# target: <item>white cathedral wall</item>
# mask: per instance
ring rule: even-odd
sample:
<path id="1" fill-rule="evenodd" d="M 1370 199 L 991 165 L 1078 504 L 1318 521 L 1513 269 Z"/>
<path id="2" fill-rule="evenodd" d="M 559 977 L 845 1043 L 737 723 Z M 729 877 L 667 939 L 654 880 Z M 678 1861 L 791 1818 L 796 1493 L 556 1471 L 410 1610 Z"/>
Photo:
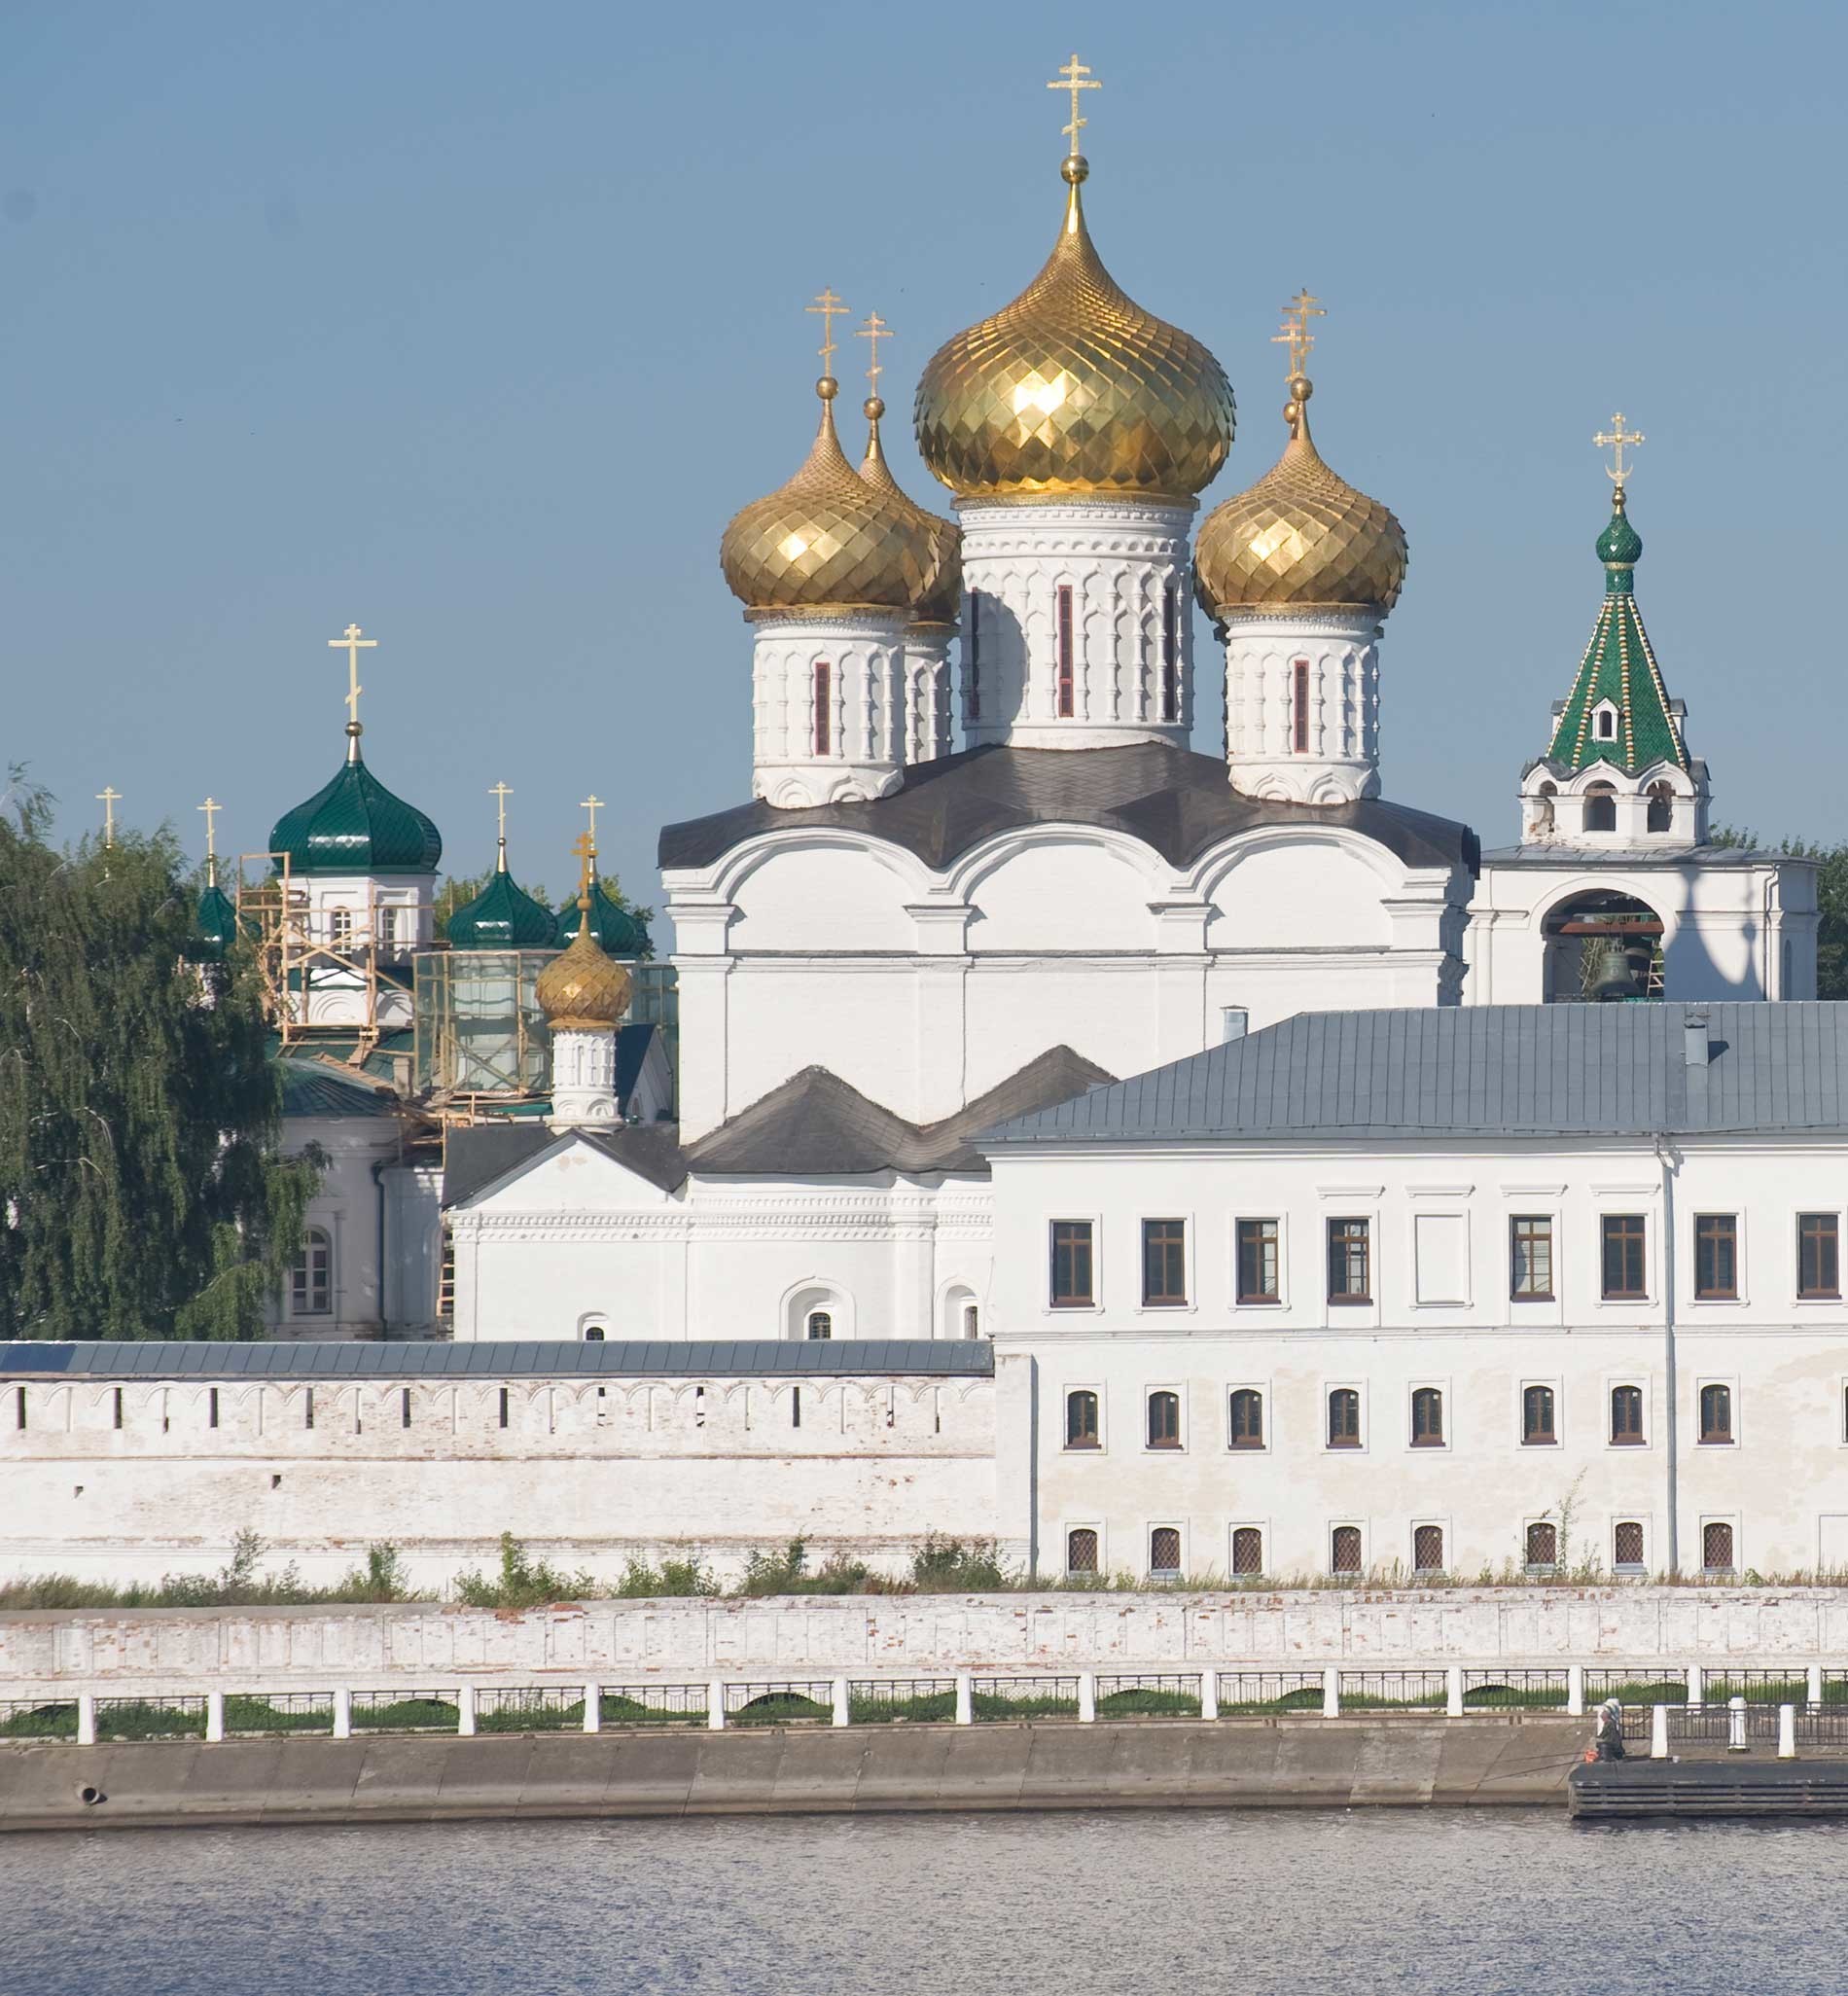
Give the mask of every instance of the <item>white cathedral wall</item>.
<path id="1" fill-rule="evenodd" d="M 1839 1144 L 1684 1143 L 1675 1205 L 1675 1320 L 1672 1345 L 1664 1322 L 1662 1166 L 1648 1144 L 1518 1144 L 1120 1150 L 996 1157 L 995 1289 L 987 1316 L 1000 1359 L 1030 1358 L 1033 1393 L 1002 1401 L 1001 1460 L 1035 1459 L 1037 1562 L 1043 1574 L 1062 1571 L 1068 1531 L 1098 1530 L 1107 1567 L 1146 1574 L 1153 1528 L 1178 1526 L 1187 1571 L 1226 1571 L 1235 1527 L 1258 1526 L 1269 1574 L 1327 1575 L 1333 1527 L 1359 1525 L 1366 1566 L 1409 1565 L 1414 1527 L 1439 1524 L 1452 1571 L 1521 1566 L 1526 1525 L 1570 1508 L 1577 1552 L 1612 1567 L 1615 1523 L 1641 1522 L 1652 1571 L 1668 1562 L 1671 1478 L 1682 1569 L 1699 1571 L 1704 1525 L 1730 1524 L 1738 1570 L 1790 1573 L 1848 1563 L 1848 1308 L 1796 1296 L 1796 1215 L 1845 1209 Z M 1149 1308 L 1140 1301 L 1140 1224 L 1147 1218 L 1184 1219 L 1189 1240 L 1188 1304 Z M 1605 1302 L 1599 1290 L 1599 1217 L 1616 1212 L 1645 1217 L 1649 1297 Z M 1047 1295 L 1050 1222 L 1090 1220 L 1097 1254 L 1094 1308 L 1052 1307 Z M 1367 1219 L 1371 1230 L 1373 1301 L 1345 1306 L 1327 1300 L 1326 1225 L 1333 1217 Z M 1693 1216 L 1705 1210 L 1739 1216 L 1739 1299 L 1694 1297 Z M 1234 1225 L 1241 1216 L 1280 1222 L 1281 1301 L 1240 1304 L 1235 1296 Z M 1516 1213 L 1552 1219 L 1557 1301 L 1510 1300 L 1510 1224 Z M 1070 1451 L 1064 1445 L 1065 1394 L 1095 1391 L 1102 1408 L 1102 1449 Z M 1619 1383 L 1644 1389 L 1644 1445 L 1611 1444 L 1608 1395 Z M 1241 1386 L 1264 1396 L 1263 1449 L 1230 1446 L 1227 1400 Z M 1326 1446 L 1327 1394 L 1344 1386 L 1361 1395 L 1360 1448 Z M 1181 1395 L 1183 1447 L 1147 1446 L 1147 1395 L 1164 1389 Z M 1521 1392 L 1531 1384 L 1554 1391 L 1558 1444 L 1522 1443 Z M 1443 1393 L 1445 1445 L 1412 1446 L 1409 1397 L 1422 1386 Z M 1734 1442 L 1700 1443 L 1699 1393 L 1712 1383 L 1731 1390 Z"/>
<path id="2" fill-rule="evenodd" d="M 614 1579 L 628 1559 L 696 1554 L 724 1578 L 736 1579 L 749 1553 L 805 1537 L 817 1562 L 836 1549 L 899 1572 L 929 1530 L 982 1537 L 994 1515 L 993 1388 L 989 1381 L 866 1378 L 800 1381 L 777 1379 L 496 1381 L 219 1384 L 215 1429 L 209 1384 L 124 1381 L 119 1428 L 112 1383 L 27 1385 L 27 1426 L 0 1426 L 0 1468 L 12 1498 L 0 1551 L 8 1576 L 65 1571 L 124 1582 L 222 1565 L 238 1531 L 259 1531 L 270 1562 L 297 1561 L 305 1580 L 330 1581 L 361 1562 L 369 1543 L 393 1542 L 421 1586 L 446 1586 L 463 1567 L 494 1565 L 504 1530 L 563 1564 Z"/>

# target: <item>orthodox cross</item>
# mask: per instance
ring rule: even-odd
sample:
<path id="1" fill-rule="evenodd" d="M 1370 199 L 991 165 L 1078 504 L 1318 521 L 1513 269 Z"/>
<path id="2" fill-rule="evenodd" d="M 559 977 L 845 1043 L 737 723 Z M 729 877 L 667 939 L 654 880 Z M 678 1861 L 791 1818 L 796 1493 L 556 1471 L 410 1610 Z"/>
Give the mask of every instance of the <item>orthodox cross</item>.
<path id="1" fill-rule="evenodd" d="M 1615 462 L 1606 467 L 1608 475 L 1620 490 L 1626 481 L 1630 469 L 1625 463 L 1625 451 L 1635 449 L 1647 441 L 1644 435 L 1627 427 L 1622 412 L 1617 410 L 1613 416 L 1611 430 L 1596 433 L 1592 441 L 1599 449 L 1612 448 Z"/>
<path id="2" fill-rule="evenodd" d="M 498 838 L 504 848 L 505 842 L 506 806 L 505 799 L 514 793 L 502 780 L 490 788 L 488 794 L 496 798 L 498 818 Z"/>
<path id="3" fill-rule="evenodd" d="M 114 805 L 122 800 L 122 794 L 116 791 L 112 785 L 106 785 L 104 792 L 95 794 L 97 800 L 105 803 L 105 846 L 114 846 Z"/>
<path id="4" fill-rule="evenodd" d="M 349 658 L 349 692 L 346 697 L 349 713 L 349 727 L 357 728 L 357 711 L 359 696 L 363 690 L 359 682 L 357 654 L 359 649 L 375 648 L 379 641 L 362 638 L 361 627 L 355 623 L 349 624 L 341 637 L 328 641 L 330 648 L 347 650 Z"/>
<path id="5" fill-rule="evenodd" d="M 824 374 L 832 374 L 832 358 L 836 348 L 832 337 L 833 318 L 848 309 L 841 300 L 828 286 L 804 310 L 824 316 L 823 343 L 818 351 L 823 362 Z"/>
<path id="6" fill-rule="evenodd" d="M 1070 139 L 1070 156 L 1076 158 L 1080 152 L 1080 133 L 1088 122 L 1079 115 L 1080 91 L 1103 88 L 1101 82 L 1093 78 L 1088 66 L 1082 64 L 1074 52 L 1068 63 L 1062 67 L 1055 79 L 1048 82 L 1046 88 L 1069 92 L 1071 100 L 1071 123 L 1061 129 Z"/>
<path id="7" fill-rule="evenodd" d="M 586 809 L 589 817 L 589 828 L 588 835 L 590 856 L 594 857 L 596 851 L 595 837 L 595 817 L 597 809 L 606 807 L 604 802 L 596 798 L 593 792 L 588 798 L 580 802 L 580 807 Z"/>
<path id="8" fill-rule="evenodd" d="M 1283 308 L 1283 326 L 1279 334 L 1272 337 L 1271 343 L 1284 343 L 1290 348 L 1290 372 L 1293 376 L 1303 373 L 1307 359 L 1316 341 L 1307 322 L 1311 317 L 1326 316 L 1326 310 L 1314 297 L 1303 288 Z"/>
<path id="9" fill-rule="evenodd" d="M 592 865 L 595 854 L 595 847 L 588 833 L 581 833 L 571 849 L 580 859 L 580 905 L 587 909 L 591 890 Z"/>
<path id="10" fill-rule="evenodd" d="M 207 822 L 206 838 L 208 873 L 213 883 L 216 885 L 215 815 L 225 807 L 209 797 L 196 808 L 206 816 Z"/>
<path id="11" fill-rule="evenodd" d="M 876 311 L 871 313 L 865 325 L 857 331 L 855 337 L 866 338 L 870 343 L 870 358 L 868 368 L 869 390 L 870 396 L 877 398 L 877 377 L 883 370 L 877 358 L 879 339 L 891 337 L 891 330 Z"/>

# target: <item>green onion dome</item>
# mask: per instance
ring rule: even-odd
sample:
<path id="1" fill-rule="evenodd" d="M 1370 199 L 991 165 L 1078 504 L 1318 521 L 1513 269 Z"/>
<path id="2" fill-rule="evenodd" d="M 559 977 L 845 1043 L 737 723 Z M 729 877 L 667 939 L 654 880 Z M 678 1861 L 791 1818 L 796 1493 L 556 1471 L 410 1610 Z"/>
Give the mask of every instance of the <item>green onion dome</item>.
<path id="1" fill-rule="evenodd" d="M 201 955 L 211 960 L 222 962 L 237 938 L 236 919 L 233 904 L 213 879 L 200 893 L 195 911 L 195 931 Z"/>
<path id="2" fill-rule="evenodd" d="M 288 858 L 293 873 L 360 875 L 435 873 L 443 851 L 441 835 L 431 818 L 394 795 L 372 774 L 360 756 L 356 731 L 349 725 L 349 758 L 335 777 L 311 798 L 285 814 L 273 827 L 269 849 Z"/>
<path id="3" fill-rule="evenodd" d="M 1627 517 L 1625 489 L 1619 483 L 1614 490 L 1612 518 L 1595 543 L 1595 552 L 1607 571 L 1607 587 L 1614 591 L 1629 589 L 1633 580 L 1630 573 L 1643 553 L 1643 540 Z"/>
<path id="4" fill-rule="evenodd" d="M 594 939 L 607 955 L 618 961 L 637 960 L 649 953 L 650 944 L 647 928 L 637 915 L 611 897 L 599 880 L 590 894 L 589 928 Z M 575 900 L 560 907 L 557 919 L 560 936 L 574 935 L 580 919 L 580 909 Z"/>
<path id="5" fill-rule="evenodd" d="M 445 931 L 452 949 L 548 949 L 557 947 L 561 940 L 558 922 L 548 908 L 518 887 L 502 866 L 492 876 L 482 892 L 448 917 Z"/>

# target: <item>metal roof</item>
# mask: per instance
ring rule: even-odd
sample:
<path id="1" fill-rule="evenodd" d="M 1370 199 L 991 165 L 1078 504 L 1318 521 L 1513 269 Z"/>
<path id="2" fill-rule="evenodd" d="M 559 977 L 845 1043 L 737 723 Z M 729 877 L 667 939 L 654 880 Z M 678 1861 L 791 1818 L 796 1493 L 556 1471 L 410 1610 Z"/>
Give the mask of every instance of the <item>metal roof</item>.
<path id="1" fill-rule="evenodd" d="M 546 1376 L 904 1376 L 988 1377 L 994 1372 L 993 1346 L 985 1340 L 748 1340 L 386 1342 L 318 1341 L 273 1343 L 141 1340 L 76 1342 L 23 1341 L 0 1345 L 0 1377 L 371 1379 Z"/>
<path id="2" fill-rule="evenodd" d="M 1735 1132 L 1848 1132 L 1848 1004 L 1726 1002 L 1453 1008 L 1305 1014 L 1185 1059 L 1008 1123 L 982 1136 L 982 1146 L 1191 1139 L 1262 1140 L 1471 1133 L 1485 1135 L 1684 1135 Z"/>
<path id="3" fill-rule="evenodd" d="M 1177 868 L 1190 865 L 1212 845 L 1243 832 L 1272 826 L 1329 825 L 1348 829 L 1382 845 L 1408 866 L 1479 868 L 1476 835 L 1463 824 L 1374 799 L 1327 807 L 1264 802 L 1242 796 L 1229 785 L 1224 760 L 1157 742 L 1085 750 L 1038 750 L 1000 745 L 979 747 L 908 766 L 897 791 L 879 800 L 790 810 L 759 801 L 661 830 L 657 859 L 663 870 L 708 867 L 740 844 L 770 830 L 819 826 L 851 830 L 906 848 L 938 871 L 985 839 L 1012 828 L 1041 824 L 1089 825 L 1118 830 L 1140 839 Z"/>
<path id="4" fill-rule="evenodd" d="M 286 1117 L 324 1119 L 377 1118 L 393 1115 L 400 1105 L 393 1093 L 358 1072 L 342 1072 L 318 1060 L 283 1058 L 276 1063 L 280 1073 L 283 1112 Z"/>

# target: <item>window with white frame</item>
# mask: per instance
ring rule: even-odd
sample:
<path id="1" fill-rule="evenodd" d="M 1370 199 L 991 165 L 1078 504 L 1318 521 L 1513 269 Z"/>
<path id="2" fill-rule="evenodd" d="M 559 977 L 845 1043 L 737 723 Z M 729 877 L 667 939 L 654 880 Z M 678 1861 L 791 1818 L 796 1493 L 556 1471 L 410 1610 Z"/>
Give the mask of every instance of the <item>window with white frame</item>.
<path id="1" fill-rule="evenodd" d="M 332 1245 L 330 1233 L 323 1228 L 309 1228 L 291 1270 L 291 1314 L 298 1316 L 328 1315 L 332 1309 Z"/>

